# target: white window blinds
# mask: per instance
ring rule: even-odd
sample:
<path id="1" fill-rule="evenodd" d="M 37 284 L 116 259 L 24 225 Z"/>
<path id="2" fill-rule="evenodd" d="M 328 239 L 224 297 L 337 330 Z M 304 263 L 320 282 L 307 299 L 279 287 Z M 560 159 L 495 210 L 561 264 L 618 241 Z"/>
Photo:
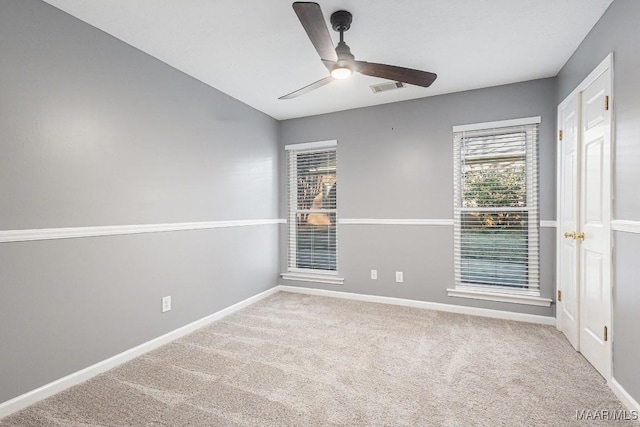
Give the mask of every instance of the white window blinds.
<path id="1" fill-rule="evenodd" d="M 484 129 L 454 131 L 454 161 L 455 165 L 454 200 L 454 220 L 455 281 L 457 287 L 491 287 L 493 291 L 502 290 L 519 291 L 539 295 L 539 217 L 538 194 L 538 123 L 502 127 L 498 126 Z"/>
<path id="2" fill-rule="evenodd" d="M 298 145 L 303 148 L 296 149 L 288 146 L 289 213 L 288 218 L 288 263 L 289 271 L 314 272 L 335 274 L 337 270 L 337 173 L 336 150 L 335 145 L 329 147 L 313 148 L 316 143 Z"/>

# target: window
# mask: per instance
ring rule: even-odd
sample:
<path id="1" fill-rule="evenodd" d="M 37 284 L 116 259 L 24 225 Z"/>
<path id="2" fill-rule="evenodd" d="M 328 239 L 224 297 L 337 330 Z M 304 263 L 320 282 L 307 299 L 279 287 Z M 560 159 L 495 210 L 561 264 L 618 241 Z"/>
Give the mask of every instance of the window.
<path id="1" fill-rule="evenodd" d="M 282 277 L 300 279 L 300 274 L 337 275 L 337 183 L 336 140 L 310 143 L 290 145 L 286 147 L 288 154 L 288 268 L 288 273 L 299 273 L 297 277 Z"/>
<path id="2" fill-rule="evenodd" d="M 539 297 L 539 219 L 538 196 L 538 130 L 540 118 L 531 118 L 485 124 L 454 127 L 454 238 L 456 290 L 465 289 L 483 292 L 512 293 Z"/>

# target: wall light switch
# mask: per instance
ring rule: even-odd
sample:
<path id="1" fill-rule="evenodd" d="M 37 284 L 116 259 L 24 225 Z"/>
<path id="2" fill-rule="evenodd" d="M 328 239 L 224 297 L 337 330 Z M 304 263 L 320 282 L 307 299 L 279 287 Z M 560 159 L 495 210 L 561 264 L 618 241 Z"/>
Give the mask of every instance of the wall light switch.
<path id="1" fill-rule="evenodd" d="M 403 281 L 403 272 L 396 272 L 396 282 L 398 283 L 402 283 Z"/>
<path id="2" fill-rule="evenodd" d="M 171 310 L 171 296 L 167 296 L 162 298 L 162 313 L 164 313 Z"/>
<path id="3" fill-rule="evenodd" d="M 377 270 L 372 269 L 371 272 L 371 279 L 373 280 L 377 280 Z"/>

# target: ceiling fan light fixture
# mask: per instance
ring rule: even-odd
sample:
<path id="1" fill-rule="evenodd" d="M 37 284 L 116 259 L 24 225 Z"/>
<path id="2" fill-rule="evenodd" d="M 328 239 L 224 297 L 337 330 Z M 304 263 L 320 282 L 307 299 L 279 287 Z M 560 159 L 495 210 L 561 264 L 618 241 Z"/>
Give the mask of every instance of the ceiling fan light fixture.
<path id="1" fill-rule="evenodd" d="M 331 72 L 331 76 L 336 79 L 345 79 L 351 76 L 353 72 L 350 68 L 342 66 L 341 66 L 334 68 Z"/>

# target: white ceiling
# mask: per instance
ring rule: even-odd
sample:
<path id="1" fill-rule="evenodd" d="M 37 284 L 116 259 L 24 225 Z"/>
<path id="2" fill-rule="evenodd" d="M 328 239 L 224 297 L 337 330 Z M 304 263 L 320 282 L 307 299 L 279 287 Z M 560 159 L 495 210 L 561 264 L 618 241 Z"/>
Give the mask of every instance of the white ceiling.
<path id="1" fill-rule="evenodd" d="M 332 12 L 345 8 L 353 14 L 354 22 L 344 37 L 357 59 L 437 72 L 438 78 L 430 88 L 410 87 L 386 93 L 374 94 L 368 86 L 384 80 L 357 74 L 349 79 L 335 82 L 295 99 L 281 101 L 276 98 L 322 78 L 328 74 L 294 12 L 288 0 L 44 0 L 55 6 L 251 106 L 277 119 L 287 119 L 534 79 L 555 76 L 613 0 L 319 0 L 327 22 Z M 330 29 L 336 43 L 339 35 Z"/>

